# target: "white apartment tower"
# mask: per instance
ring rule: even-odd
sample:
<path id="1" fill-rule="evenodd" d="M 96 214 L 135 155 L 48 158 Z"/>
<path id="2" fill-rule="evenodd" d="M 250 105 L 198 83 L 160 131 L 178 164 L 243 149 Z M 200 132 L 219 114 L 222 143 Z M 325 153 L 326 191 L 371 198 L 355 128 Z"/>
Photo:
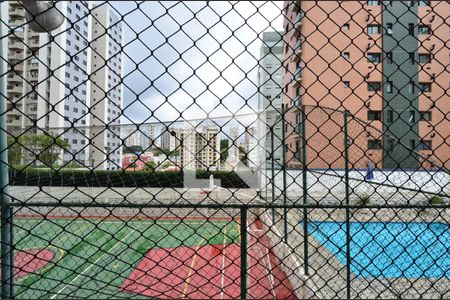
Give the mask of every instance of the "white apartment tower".
<path id="1" fill-rule="evenodd" d="M 115 132 L 119 129 L 120 122 L 119 118 L 122 105 L 122 89 L 121 85 L 122 69 L 122 60 L 120 48 L 122 44 L 122 26 L 107 4 L 93 8 L 93 3 L 85 1 L 61 1 L 56 4 L 58 8 L 65 17 L 65 21 L 61 27 L 52 32 L 53 40 L 45 33 L 37 33 L 30 31 L 25 19 L 25 11 L 20 3 L 15 1 L 4 1 L 2 9 L 8 12 L 8 24 L 12 32 L 8 41 L 7 52 L 10 69 L 7 80 L 7 93 L 8 103 L 7 126 L 9 131 L 24 131 L 35 134 L 37 126 L 63 138 L 71 147 L 62 156 L 61 162 L 66 163 L 75 160 L 84 165 L 104 169 L 119 169 L 121 154 L 120 140 Z M 101 89 L 109 95 L 92 97 L 93 93 L 100 94 Z M 90 128 L 94 125 L 98 128 L 103 125 L 103 130 L 95 131 Z M 92 40 L 100 35 L 102 30 L 108 32 L 101 38 Z M 88 140 L 91 136 L 94 142 L 90 145 Z M 106 63 L 106 68 L 95 67 Z M 92 51 L 96 46 L 98 51 Z"/>
<path id="2" fill-rule="evenodd" d="M 122 149 L 122 145 L 120 131 L 120 122 L 121 110 L 123 106 L 123 88 L 121 79 L 123 76 L 123 59 L 122 48 L 123 42 L 122 25 L 117 15 L 106 5 L 96 6 L 92 11 L 92 20 L 91 67 L 92 71 L 91 84 L 91 105 L 90 124 L 93 138 L 90 153 L 91 165 L 95 168 L 110 170 L 118 169 L 121 165 Z"/>
<path id="3" fill-rule="evenodd" d="M 235 169 L 238 165 L 240 161 L 239 153 L 239 127 L 237 126 L 231 126 L 229 130 L 229 137 L 228 156 L 225 164 L 225 168 L 228 169 L 228 168 Z"/>
<path id="4" fill-rule="evenodd" d="M 271 167 L 268 157 L 272 151 L 271 134 L 270 130 L 273 126 L 274 140 L 274 150 L 275 168 L 280 168 L 282 162 L 281 159 L 282 155 L 281 122 L 274 123 L 280 116 L 283 101 L 282 97 L 283 93 L 283 61 L 284 57 L 283 48 L 283 32 L 264 32 L 260 52 L 260 62 L 258 78 L 258 82 L 260 90 L 258 102 L 259 111 L 265 112 L 265 119 L 260 121 L 257 128 L 259 145 L 258 155 L 251 154 L 253 157 L 257 156 L 261 158 L 261 165 L 266 161 L 267 167 Z"/>

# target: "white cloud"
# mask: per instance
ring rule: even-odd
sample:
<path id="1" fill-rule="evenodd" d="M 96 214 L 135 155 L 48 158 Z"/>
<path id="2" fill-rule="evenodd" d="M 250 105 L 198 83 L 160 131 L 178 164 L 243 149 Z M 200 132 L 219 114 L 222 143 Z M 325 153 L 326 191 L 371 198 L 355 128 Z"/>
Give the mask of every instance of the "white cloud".
<path id="1" fill-rule="evenodd" d="M 152 113 L 161 120 L 167 121 L 179 118 L 191 118 L 221 116 L 236 113 L 241 114 L 256 111 L 257 69 L 260 50 L 262 31 L 282 30 L 282 20 L 281 16 L 282 2 L 262 2 L 258 1 L 246 2 L 147 2 L 139 3 L 139 10 L 132 11 L 137 4 L 126 2 L 115 2 L 111 4 L 123 15 L 129 13 L 125 18 L 125 44 L 139 36 L 139 40 L 125 47 L 124 51 L 130 58 L 125 60 L 125 74 L 134 73 L 125 80 L 130 90 L 125 89 L 125 104 L 129 104 L 137 98 L 131 91 L 135 92 L 148 109 L 139 103 L 132 103 L 125 113 L 131 119 L 138 121 L 148 120 Z M 135 67 L 133 61 L 139 64 L 140 74 L 134 71 Z"/>

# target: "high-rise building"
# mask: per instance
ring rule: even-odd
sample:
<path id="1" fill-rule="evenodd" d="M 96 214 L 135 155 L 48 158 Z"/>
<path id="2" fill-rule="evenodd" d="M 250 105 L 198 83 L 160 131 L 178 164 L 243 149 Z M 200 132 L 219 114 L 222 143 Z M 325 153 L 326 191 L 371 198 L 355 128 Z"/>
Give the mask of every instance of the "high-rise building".
<path id="1" fill-rule="evenodd" d="M 8 38 L 6 48 L 8 63 L 8 67 L 7 86 L 6 91 L 7 95 L 7 112 L 6 123 L 9 131 L 15 131 L 36 126 L 35 122 L 39 122 L 45 108 L 38 100 L 39 97 L 49 98 L 50 88 L 48 81 L 42 82 L 43 78 L 47 78 L 49 73 L 44 66 L 49 63 L 49 53 L 51 46 L 48 45 L 44 47 L 47 38 L 46 34 L 41 34 L 31 31 L 26 23 L 25 16 L 25 10 L 20 2 L 16 1 L 5 1 L 0 4 L 2 7 L 2 12 L 6 12 L 8 28 L 11 33 Z M 45 59 L 40 61 L 39 57 L 40 53 L 45 53 Z M 35 133 L 32 129 L 29 133 Z"/>
<path id="2" fill-rule="evenodd" d="M 217 127 L 209 126 L 197 126 L 195 127 L 189 124 L 184 128 L 179 130 L 180 138 L 180 151 L 181 165 L 184 170 L 218 170 L 220 162 L 220 147 L 219 130 Z"/>
<path id="3" fill-rule="evenodd" d="M 61 157 L 62 164 L 75 160 L 84 165 L 104 169 L 116 169 L 120 167 L 121 151 L 119 136 L 120 115 L 122 106 L 122 26 L 120 21 L 106 4 L 94 7 L 93 3 L 85 1 L 62 1 L 57 3 L 57 8 L 65 17 L 65 22 L 57 29 L 52 32 L 52 38 L 46 33 L 37 33 L 30 30 L 25 19 L 25 10 L 18 1 L 6 1 L 1 4 L 8 13 L 8 24 L 13 33 L 8 40 L 8 57 L 10 68 L 7 80 L 7 94 L 8 102 L 7 127 L 9 131 L 25 131 L 29 133 L 38 133 L 38 127 L 62 138 L 69 144 L 69 148 Z M 92 136 L 92 144 L 87 140 Z"/>
<path id="4" fill-rule="evenodd" d="M 247 127 L 245 132 L 244 135 L 244 148 L 247 154 L 248 158 L 248 167 L 252 168 L 253 169 L 257 168 L 259 166 L 258 155 L 258 144 L 256 128 L 254 127 Z"/>
<path id="5" fill-rule="evenodd" d="M 123 89 L 122 85 L 123 69 L 123 59 L 122 48 L 123 42 L 122 25 L 117 15 L 110 9 L 108 5 L 102 5 L 92 8 L 92 41 L 90 45 L 92 53 L 91 54 L 90 63 L 92 72 L 91 77 L 91 88 L 90 119 L 91 133 L 93 138 L 91 144 L 90 155 L 91 165 L 97 168 L 102 165 L 102 169 L 112 170 L 121 167 L 122 147 L 120 132 L 120 118 L 123 105 Z"/>
<path id="6" fill-rule="evenodd" d="M 351 166 L 357 168 L 365 168 L 369 159 L 379 168 L 404 168 L 433 167 L 432 161 L 450 168 L 450 146 L 447 141 L 450 135 L 450 128 L 445 114 L 450 110 L 450 103 L 446 94 L 449 76 L 448 65 L 449 54 L 445 46 L 450 40 L 449 26 L 446 22 L 450 15 L 448 2 L 438 1 L 285 1 L 284 10 L 286 17 L 284 22 L 286 47 L 284 52 L 286 73 L 284 77 L 286 97 L 284 101 L 290 112 L 286 116 L 289 125 L 286 143 L 291 151 L 287 152 L 287 160 L 291 163 L 295 162 L 295 156 L 301 149 L 300 136 L 296 127 L 299 123 L 301 105 L 326 107 L 342 111 L 347 110 L 351 114 L 369 124 L 381 133 L 377 135 L 361 134 L 349 147 Z M 322 134 L 329 141 L 333 139 L 331 131 L 321 128 L 320 133 L 313 136 L 306 134 L 308 140 L 307 161 L 310 168 L 342 167 L 343 148 L 324 147 L 324 140 L 317 138 Z M 308 120 L 306 132 L 314 132 L 313 126 L 319 126 L 321 120 Z M 424 160 L 410 153 L 413 149 L 431 160 Z"/>
<path id="7" fill-rule="evenodd" d="M 161 148 L 166 149 L 170 151 L 176 150 L 180 148 L 180 136 L 181 130 L 177 128 L 167 127 L 163 126 L 161 129 L 160 140 L 160 144 Z"/>
<path id="8" fill-rule="evenodd" d="M 239 127 L 237 126 L 231 126 L 229 130 L 228 137 L 229 137 L 228 152 L 228 156 L 225 163 L 225 168 L 229 168 L 233 169 L 237 167 L 240 161 L 239 140 L 240 135 L 239 134 Z"/>
<path id="9" fill-rule="evenodd" d="M 258 77 L 259 92 L 258 105 L 259 111 L 264 113 L 263 119 L 258 122 L 258 139 L 260 142 L 258 155 L 261 159 L 261 163 L 269 159 L 272 149 L 271 130 L 273 131 L 274 139 L 273 151 L 275 162 L 275 168 L 281 167 L 282 153 L 281 126 L 282 122 L 278 121 L 281 116 L 282 105 L 283 101 L 283 61 L 284 57 L 283 52 L 283 32 L 264 32 L 260 52 L 260 57 Z"/>

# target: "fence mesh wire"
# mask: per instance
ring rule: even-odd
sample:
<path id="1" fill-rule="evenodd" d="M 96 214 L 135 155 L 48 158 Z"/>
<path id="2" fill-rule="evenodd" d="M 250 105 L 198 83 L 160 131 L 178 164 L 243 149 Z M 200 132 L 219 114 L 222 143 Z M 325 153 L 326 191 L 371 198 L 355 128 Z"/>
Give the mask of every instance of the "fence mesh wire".
<path id="1" fill-rule="evenodd" d="M 318 1 L 240 2 L 3 1 L 0 5 L 1 291 L 2 298 L 257 298 L 449 298 L 450 267 L 449 187 L 450 145 L 448 81 L 450 7 L 447 1 Z"/>

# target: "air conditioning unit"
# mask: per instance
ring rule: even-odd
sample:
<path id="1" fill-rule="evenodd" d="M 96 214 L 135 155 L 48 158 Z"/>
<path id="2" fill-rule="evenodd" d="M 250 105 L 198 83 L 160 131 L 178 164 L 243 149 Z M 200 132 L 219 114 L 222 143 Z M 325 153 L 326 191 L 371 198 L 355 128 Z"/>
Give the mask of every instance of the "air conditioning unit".
<path id="1" fill-rule="evenodd" d="M 387 33 L 388 35 L 392 35 L 393 34 L 393 30 L 391 29 L 387 29 Z"/>

